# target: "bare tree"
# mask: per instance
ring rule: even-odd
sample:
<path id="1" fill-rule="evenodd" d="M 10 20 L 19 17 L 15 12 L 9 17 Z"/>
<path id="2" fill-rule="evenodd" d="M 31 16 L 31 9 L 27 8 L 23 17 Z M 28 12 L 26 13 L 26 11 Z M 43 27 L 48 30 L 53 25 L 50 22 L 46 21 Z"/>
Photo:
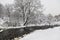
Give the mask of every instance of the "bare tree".
<path id="1" fill-rule="evenodd" d="M 48 16 L 48 23 L 49 25 L 54 22 L 53 20 L 53 16 L 50 14 L 48 14 L 47 18 Z"/>
<path id="2" fill-rule="evenodd" d="M 57 22 L 60 21 L 60 14 L 58 15 L 56 15 L 54 16 Z"/>
<path id="3" fill-rule="evenodd" d="M 36 17 L 35 13 L 36 15 L 39 8 L 41 14 L 42 10 L 41 12 L 42 7 L 41 2 L 38 0 L 15 0 L 15 5 L 16 3 L 15 7 L 16 11 L 19 11 L 20 13 L 21 15 L 22 13 L 23 25 L 25 25 L 29 24 L 32 20 L 33 19 L 37 18 Z"/>
<path id="4" fill-rule="evenodd" d="M 2 4 L 0 4 L 0 18 L 2 18 L 4 14 L 4 9 L 3 11 L 4 8 Z"/>

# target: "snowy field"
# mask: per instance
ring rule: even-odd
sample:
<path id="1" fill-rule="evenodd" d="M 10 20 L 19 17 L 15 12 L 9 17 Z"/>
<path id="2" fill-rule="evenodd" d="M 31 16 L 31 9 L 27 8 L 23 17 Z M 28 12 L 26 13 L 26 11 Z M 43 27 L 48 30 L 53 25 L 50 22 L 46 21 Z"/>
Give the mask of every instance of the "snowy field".
<path id="1" fill-rule="evenodd" d="M 22 40 L 60 40 L 60 27 L 58 27 L 54 28 L 50 29 L 52 28 L 44 30 L 37 30 L 30 34 L 29 34 L 23 38 L 19 39 Z"/>

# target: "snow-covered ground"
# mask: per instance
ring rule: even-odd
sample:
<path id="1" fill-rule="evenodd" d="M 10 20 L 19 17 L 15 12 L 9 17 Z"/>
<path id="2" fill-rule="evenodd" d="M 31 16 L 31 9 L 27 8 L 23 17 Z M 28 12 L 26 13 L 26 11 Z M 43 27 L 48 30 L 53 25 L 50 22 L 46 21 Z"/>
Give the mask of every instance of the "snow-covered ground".
<path id="1" fill-rule="evenodd" d="M 22 40 L 60 40 L 60 27 L 58 27 L 54 28 L 50 29 L 52 28 L 44 30 L 37 30 L 32 33 L 27 35 L 23 38 L 19 39 Z"/>

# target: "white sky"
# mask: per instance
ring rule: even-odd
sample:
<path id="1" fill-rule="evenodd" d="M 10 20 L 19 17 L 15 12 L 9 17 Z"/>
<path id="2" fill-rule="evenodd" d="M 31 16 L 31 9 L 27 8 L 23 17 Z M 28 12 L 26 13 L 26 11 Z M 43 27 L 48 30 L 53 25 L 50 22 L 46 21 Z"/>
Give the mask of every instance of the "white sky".
<path id="1" fill-rule="evenodd" d="M 60 14 L 60 0 L 41 0 L 43 5 L 44 5 L 44 8 L 47 9 L 43 12 L 46 14 L 50 13 L 54 15 L 59 14 Z"/>
<path id="2" fill-rule="evenodd" d="M 13 0 L 0 0 L 1 3 L 4 4 L 4 5 L 9 3 L 10 4 L 14 3 L 13 2 Z"/>
<path id="3" fill-rule="evenodd" d="M 44 12 L 44 14 L 46 14 L 50 13 L 54 15 L 59 14 L 60 14 L 60 0 L 41 0 L 42 4 L 43 4 L 45 9 L 46 9 Z M 13 0 L 0 0 L 1 3 L 4 4 L 9 4 L 7 3 L 12 4 L 13 2 Z"/>

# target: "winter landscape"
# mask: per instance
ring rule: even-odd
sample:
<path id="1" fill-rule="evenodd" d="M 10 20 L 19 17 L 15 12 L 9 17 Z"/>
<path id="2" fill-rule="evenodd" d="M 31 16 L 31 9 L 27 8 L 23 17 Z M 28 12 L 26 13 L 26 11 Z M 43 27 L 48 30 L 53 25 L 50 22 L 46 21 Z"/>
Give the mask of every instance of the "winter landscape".
<path id="1" fill-rule="evenodd" d="M 60 40 L 60 10 L 59 12 L 60 8 L 60 4 L 59 6 L 60 3 L 60 0 L 0 0 L 0 40 Z"/>

